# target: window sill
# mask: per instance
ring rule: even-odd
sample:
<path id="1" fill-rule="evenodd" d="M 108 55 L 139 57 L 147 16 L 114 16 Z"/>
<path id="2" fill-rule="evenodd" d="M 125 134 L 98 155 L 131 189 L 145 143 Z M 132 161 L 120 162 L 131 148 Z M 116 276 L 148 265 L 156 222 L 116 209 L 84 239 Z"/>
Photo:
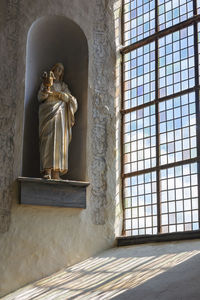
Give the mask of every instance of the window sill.
<path id="1" fill-rule="evenodd" d="M 200 239 L 200 230 L 195 230 L 193 231 L 177 232 L 161 234 L 157 235 L 151 235 L 132 237 L 134 236 L 125 236 L 117 237 L 117 246 L 124 246 L 140 244 L 148 243 L 163 242 L 172 241 L 185 240 L 196 239 Z"/>
<path id="2" fill-rule="evenodd" d="M 20 185 L 20 204 L 30 205 L 45 206 L 63 207 L 80 208 L 86 208 L 86 189 L 89 184 L 88 182 L 77 181 L 65 180 L 46 180 L 41 178 L 37 178 L 19 177 L 18 181 Z"/>

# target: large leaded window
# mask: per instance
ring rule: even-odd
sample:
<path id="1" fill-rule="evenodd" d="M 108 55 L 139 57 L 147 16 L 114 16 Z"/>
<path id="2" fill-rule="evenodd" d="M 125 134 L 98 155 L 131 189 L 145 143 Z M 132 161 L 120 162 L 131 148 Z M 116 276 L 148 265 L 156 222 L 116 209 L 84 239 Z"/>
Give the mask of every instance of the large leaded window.
<path id="1" fill-rule="evenodd" d="M 123 46 L 121 51 L 122 55 L 122 153 L 123 202 L 124 210 L 124 235 L 131 236 L 199 230 L 199 191 L 200 141 L 199 90 L 200 28 L 200 0 L 123 0 L 122 33 Z"/>

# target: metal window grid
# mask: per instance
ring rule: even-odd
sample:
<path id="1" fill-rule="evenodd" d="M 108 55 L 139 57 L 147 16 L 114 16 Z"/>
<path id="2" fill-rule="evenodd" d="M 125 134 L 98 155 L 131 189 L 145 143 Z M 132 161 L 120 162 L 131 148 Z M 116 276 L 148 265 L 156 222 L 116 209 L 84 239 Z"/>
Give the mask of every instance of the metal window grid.
<path id="1" fill-rule="evenodd" d="M 176 13 L 172 14 L 170 22 L 163 21 L 169 7 L 171 1 L 163 0 L 148 1 L 142 1 L 143 3 L 151 2 L 150 11 L 155 5 L 155 27 L 148 30 L 148 33 L 140 36 L 137 32 L 136 40 L 126 36 L 128 29 L 131 33 L 131 17 L 127 22 L 126 15 L 126 6 L 128 3 L 133 11 L 134 7 L 133 2 L 137 4 L 137 0 L 122 0 L 122 47 L 121 52 L 122 58 L 121 69 L 122 93 L 121 116 L 121 145 L 122 159 L 121 163 L 122 177 L 122 189 L 124 218 L 123 235 L 140 235 L 157 234 L 161 233 L 194 230 L 199 229 L 200 217 L 200 130 L 199 107 L 199 65 L 198 32 L 200 32 L 200 14 L 200 0 L 189 1 L 185 11 L 181 15 L 180 6 L 183 1 L 178 5 L 179 15 L 176 8 Z M 181 143 L 189 144 L 188 151 L 183 159 L 175 159 L 171 163 L 168 158 L 167 163 L 162 164 L 161 159 L 162 155 L 160 146 L 161 134 L 160 106 L 165 104 L 172 99 L 172 100 L 187 96 L 185 95 L 193 95 L 194 100 L 195 112 L 191 108 L 188 112 L 187 118 L 182 113 L 180 117 L 183 127 L 185 120 L 195 114 L 195 121 L 194 125 L 196 129 L 194 136 L 196 147 L 193 147 L 191 141 L 185 138 L 180 138 Z M 186 54 L 186 60 L 190 61 L 194 60 L 194 66 L 191 66 L 190 71 L 187 75 L 184 69 L 180 82 L 186 79 L 189 85 L 184 84 L 180 90 L 173 90 L 173 93 L 166 94 L 162 96 L 159 89 L 160 80 L 159 73 L 159 42 L 165 37 L 165 46 L 169 48 L 169 44 L 166 37 L 182 31 L 183 33 L 179 42 L 185 38 L 189 40 L 188 27 L 192 27 L 193 45 L 182 50 L 179 60 L 180 64 L 185 59 Z M 155 45 L 151 53 L 154 57 L 155 67 L 154 87 L 155 95 L 154 99 L 145 102 L 142 88 L 137 90 L 135 94 L 129 97 L 135 98 L 135 103 L 127 104 L 125 97 L 125 90 L 131 91 L 131 79 L 128 83 L 126 76 L 125 65 L 127 61 L 124 57 L 133 53 L 133 58 L 137 51 L 152 43 Z M 143 131 L 145 128 L 144 122 L 145 116 L 140 114 L 140 119 L 134 120 L 134 116 L 138 115 L 139 111 L 150 109 L 154 105 L 155 129 L 155 157 L 147 151 L 148 159 L 147 167 L 125 170 L 127 161 L 139 163 L 139 150 L 134 153 L 137 158 L 134 161 L 131 149 L 125 157 L 124 145 L 127 132 L 131 134 L 143 125 Z M 174 170 L 174 175 L 178 168 L 182 170 L 178 177 L 179 179 L 178 184 L 182 183 L 181 189 L 184 194 L 180 200 L 178 197 L 177 188 L 169 185 L 178 178 L 168 176 L 168 171 Z M 149 182 L 144 179 L 140 192 L 138 189 L 138 180 L 142 180 L 141 178 L 151 177 L 154 173 L 153 180 Z M 140 62 L 141 66 L 140 74 L 135 73 L 131 78 L 136 79 L 141 75 L 144 77 L 146 73 L 141 68 L 145 65 Z M 151 195 L 157 195 L 150 202 L 146 202 L 149 196 L 146 186 L 147 185 Z M 131 121 L 140 121 L 140 125 L 134 125 L 136 129 L 131 129 Z M 140 25 L 144 28 L 145 20 L 140 18 Z M 139 4 L 139 14 L 141 14 L 144 5 Z M 144 143 L 144 134 L 143 138 L 135 140 L 136 144 L 140 139 L 140 144 Z M 175 146 L 171 145 L 173 155 L 176 154 Z M 174 114 L 178 111 L 175 106 L 171 107 Z M 191 197 L 194 192 L 194 201 L 187 202 Z M 162 17 L 159 11 L 161 6 L 166 5 L 162 10 Z M 196 154 L 191 154 L 192 148 L 196 148 Z M 130 220 L 130 228 L 124 223 Z M 132 15 L 138 22 L 137 18 L 132 10 Z M 186 137 L 189 129 L 187 128 L 184 132 Z M 133 64 L 130 68 L 134 71 L 135 66 Z M 183 173 L 189 168 L 189 174 Z M 147 212 L 148 210 L 152 212 L 148 216 Z M 192 169 L 195 164 L 196 172 Z M 138 28 L 134 25 L 134 32 Z M 154 192 L 152 194 L 152 183 L 153 185 Z M 127 196 L 126 191 L 132 194 Z M 175 137 L 174 143 L 178 144 Z M 150 140 L 150 152 L 152 148 Z M 150 138 L 152 137 L 150 127 Z M 163 195 L 166 196 L 163 202 Z M 175 122 L 175 117 L 171 122 Z M 163 177 L 165 171 L 167 175 Z M 137 198 L 134 203 L 133 198 Z M 151 220 L 147 217 L 151 215 Z M 193 6 L 191 10 L 191 1 Z M 134 142 L 131 136 L 130 140 Z M 132 113 L 133 119 L 130 118 Z M 189 135 L 189 139 L 193 136 Z"/>

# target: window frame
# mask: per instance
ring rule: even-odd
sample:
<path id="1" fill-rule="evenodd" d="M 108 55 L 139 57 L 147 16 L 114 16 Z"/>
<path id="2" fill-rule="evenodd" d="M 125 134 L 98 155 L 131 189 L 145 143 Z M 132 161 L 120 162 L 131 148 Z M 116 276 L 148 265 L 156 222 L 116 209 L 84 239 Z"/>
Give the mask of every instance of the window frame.
<path id="1" fill-rule="evenodd" d="M 197 163 L 198 183 L 198 221 L 200 225 L 200 131 L 199 104 L 200 98 L 199 93 L 200 89 L 199 78 L 199 67 L 195 67 L 195 83 L 194 87 L 183 90 L 177 93 L 172 94 L 163 97 L 159 97 L 158 90 L 159 79 L 158 78 L 158 40 L 163 37 L 169 34 L 187 27 L 193 24 L 194 32 L 194 56 L 195 66 L 199 66 L 198 34 L 198 24 L 200 21 L 200 15 L 197 14 L 197 0 L 193 0 L 193 16 L 186 20 L 163 30 L 159 31 L 158 20 L 158 0 L 155 0 L 155 33 L 141 40 L 127 46 L 124 46 L 124 4 L 125 0 L 122 0 L 121 27 L 121 36 L 122 46 L 120 50 L 121 56 L 121 155 L 121 167 L 122 189 L 123 222 L 123 226 L 122 235 L 125 236 L 125 224 L 124 189 L 124 184 L 125 178 L 150 172 L 156 171 L 156 179 L 157 183 L 160 183 L 160 170 L 195 162 Z M 160 153 L 159 130 L 159 103 L 185 94 L 189 94 L 191 92 L 195 92 L 196 120 L 197 157 L 188 159 L 162 165 L 160 163 Z M 124 142 L 124 117 L 127 113 L 141 109 L 142 108 L 155 104 L 156 108 L 156 167 L 145 169 L 137 171 L 124 174 L 124 152 L 123 148 Z M 124 108 L 124 73 L 123 69 L 124 63 L 124 55 L 140 47 L 152 42 L 155 41 L 155 94 L 156 92 L 155 100 L 144 104 L 127 109 Z M 200 233 L 200 229 L 196 230 L 178 232 L 168 233 L 161 233 L 161 217 L 160 184 L 157 185 L 157 222 L 158 234 L 152 234 L 150 240 L 151 241 L 153 237 L 159 236 L 158 240 L 163 240 L 163 236 L 168 236 L 168 239 L 177 238 L 177 237 L 190 236 L 190 238 L 196 238 L 195 232 Z M 130 239 L 135 242 L 141 240 L 145 237 L 147 242 L 148 235 L 144 235 L 130 236 L 124 237 Z"/>

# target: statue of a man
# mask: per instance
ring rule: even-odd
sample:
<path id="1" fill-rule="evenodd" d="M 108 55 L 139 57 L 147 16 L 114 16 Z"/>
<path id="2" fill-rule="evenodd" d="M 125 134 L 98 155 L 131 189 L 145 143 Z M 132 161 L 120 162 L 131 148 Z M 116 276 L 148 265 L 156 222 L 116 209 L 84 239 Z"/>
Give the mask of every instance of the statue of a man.
<path id="1" fill-rule="evenodd" d="M 39 107 L 39 129 L 40 151 L 40 167 L 44 179 L 60 179 L 60 175 L 67 173 L 68 169 L 68 149 L 72 136 L 72 127 L 74 124 L 74 115 L 77 110 L 77 101 L 71 94 L 66 83 L 63 82 L 64 71 L 64 67 L 62 63 L 58 63 L 53 66 L 49 74 L 50 77 L 49 86 L 44 85 L 49 81 L 46 78 L 41 85 L 38 93 Z M 45 77 L 49 75 L 45 72 Z"/>

